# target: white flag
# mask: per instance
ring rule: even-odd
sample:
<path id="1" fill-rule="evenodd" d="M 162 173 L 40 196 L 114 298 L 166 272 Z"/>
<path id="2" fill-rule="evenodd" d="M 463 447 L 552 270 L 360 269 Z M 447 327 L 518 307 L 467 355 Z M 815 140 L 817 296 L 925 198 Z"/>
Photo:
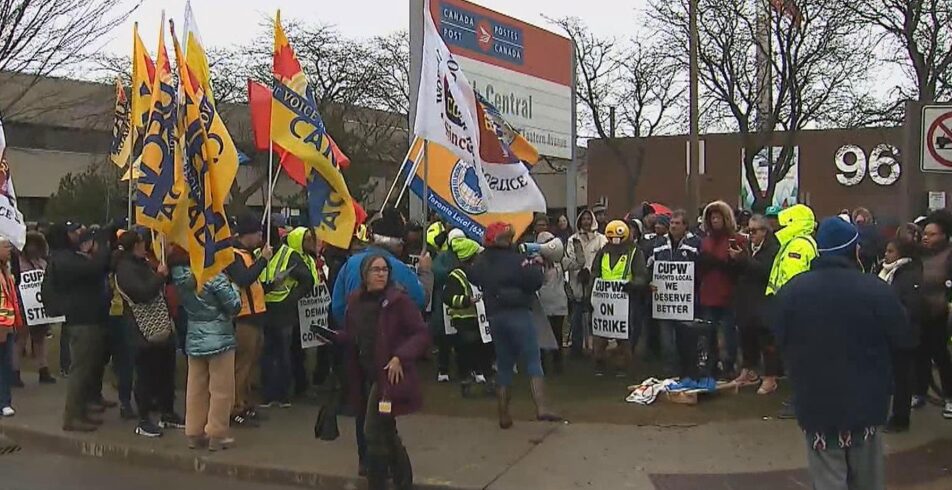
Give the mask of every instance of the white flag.
<path id="1" fill-rule="evenodd" d="M 8 163 L 5 155 L 6 143 L 2 120 L 0 120 L 0 236 L 9 240 L 18 250 L 22 250 L 25 243 L 26 227 L 22 215 L 17 208 L 16 197 Z"/>
<path id="2" fill-rule="evenodd" d="M 482 172 L 478 162 L 479 134 L 476 118 L 476 100 L 472 87 L 439 34 L 431 13 L 429 0 L 424 4 L 424 38 L 422 66 L 414 128 L 416 135 L 447 148 L 464 161 L 477 162 L 477 168 L 481 177 Z"/>

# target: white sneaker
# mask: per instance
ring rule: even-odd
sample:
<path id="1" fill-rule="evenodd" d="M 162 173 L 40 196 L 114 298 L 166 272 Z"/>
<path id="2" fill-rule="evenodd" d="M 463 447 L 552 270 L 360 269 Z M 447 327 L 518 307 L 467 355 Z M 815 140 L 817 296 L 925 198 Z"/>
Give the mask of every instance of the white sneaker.
<path id="1" fill-rule="evenodd" d="M 0 414 L 4 417 L 10 417 L 14 416 L 16 412 L 15 411 L 12 407 L 8 406 L 2 408 L 2 410 L 0 410 Z"/>
<path id="2" fill-rule="evenodd" d="M 487 383 L 487 380 L 485 376 L 481 374 L 476 374 L 475 377 L 475 382 L 478 384 L 483 384 Z"/>
<path id="3" fill-rule="evenodd" d="M 446 383 L 450 381 L 450 378 L 448 374 L 446 374 L 440 373 L 439 375 L 438 373 L 437 381 L 440 383 Z"/>
<path id="4" fill-rule="evenodd" d="M 945 402 L 944 408 L 942 414 L 943 417 L 947 419 L 952 419 L 952 400 L 950 400 Z M 4 414 L 6 413 L 5 411 Z"/>

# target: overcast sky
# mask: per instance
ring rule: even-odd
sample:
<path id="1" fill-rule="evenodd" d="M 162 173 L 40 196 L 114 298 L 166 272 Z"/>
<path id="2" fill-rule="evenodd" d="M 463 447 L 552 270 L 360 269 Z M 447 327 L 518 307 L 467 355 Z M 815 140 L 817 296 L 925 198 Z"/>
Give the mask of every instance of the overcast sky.
<path id="1" fill-rule="evenodd" d="M 223 47 L 247 41 L 260 31 L 259 25 L 265 17 L 274 15 L 276 9 L 281 8 L 283 18 L 335 25 L 346 35 L 356 37 L 368 37 L 408 28 L 409 0 L 246 0 L 191 0 L 206 47 Z M 645 0 L 475 0 L 475 3 L 536 25 L 550 28 L 542 15 L 551 17 L 574 16 L 581 18 L 598 32 L 619 37 L 625 37 L 643 23 Z M 109 36 L 105 49 L 115 54 L 128 54 L 131 50 L 131 34 L 133 22 L 138 21 L 141 35 L 148 49 L 154 52 L 157 41 L 157 32 L 161 11 L 178 22 L 182 21 L 186 0 L 144 0 L 142 5 L 125 23 L 118 25 Z"/>

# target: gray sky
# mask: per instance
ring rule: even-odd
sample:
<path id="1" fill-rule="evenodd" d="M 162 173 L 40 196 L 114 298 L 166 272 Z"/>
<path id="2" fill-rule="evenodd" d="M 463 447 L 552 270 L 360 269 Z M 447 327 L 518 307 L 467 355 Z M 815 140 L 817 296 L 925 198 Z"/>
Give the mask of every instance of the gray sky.
<path id="1" fill-rule="evenodd" d="M 266 16 L 273 16 L 276 9 L 281 8 L 283 18 L 336 25 L 342 33 L 354 37 L 369 37 L 407 28 L 409 15 L 408 0 L 236 0 L 191 0 L 205 47 L 223 47 L 247 41 L 260 31 L 259 25 Z M 538 26 L 547 27 L 543 14 L 550 17 L 578 16 L 599 33 L 620 37 L 625 37 L 643 23 L 645 0 L 474 0 L 475 3 Z M 156 49 L 159 19 L 162 9 L 178 23 L 182 22 L 185 0 L 144 0 L 142 6 L 124 23 L 115 28 L 105 46 L 106 50 L 115 54 L 127 54 L 131 52 L 132 23 L 138 21 L 141 35 L 150 52 Z"/>

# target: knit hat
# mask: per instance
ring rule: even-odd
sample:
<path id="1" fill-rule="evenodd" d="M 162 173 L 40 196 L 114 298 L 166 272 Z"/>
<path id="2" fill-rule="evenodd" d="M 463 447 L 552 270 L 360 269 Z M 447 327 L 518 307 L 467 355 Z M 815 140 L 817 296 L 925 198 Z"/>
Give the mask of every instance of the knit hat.
<path id="1" fill-rule="evenodd" d="M 831 217 L 823 220 L 819 226 L 816 239 L 819 251 L 821 255 L 835 255 L 850 256 L 855 255 L 855 250 L 858 241 L 859 235 L 855 226 L 850 223 L 844 221 L 838 217 Z"/>
<path id="2" fill-rule="evenodd" d="M 484 249 L 475 241 L 465 237 L 463 238 L 458 238 L 452 241 L 451 247 L 454 253 L 461 261 L 466 261 L 481 252 Z"/>
<path id="3" fill-rule="evenodd" d="M 262 227 L 260 219 L 250 214 L 246 214 L 237 217 L 233 231 L 238 235 L 247 235 L 262 232 Z"/>
<path id="4" fill-rule="evenodd" d="M 657 214 L 657 219 L 656 224 L 659 224 L 667 228 L 670 227 L 671 220 L 671 216 L 663 215 L 659 214 L 658 216 Z"/>
<path id="5" fill-rule="evenodd" d="M 770 206 L 766 209 L 765 213 L 765 217 L 777 217 L 781 211 L 781 208 L 778 206 Z"/>
<path id="6" fill-rule="evenodd" d="M 484 245 L 488 247 L 507 248 L 511 246 L 514 238 L 514 231 L 509 224 L 502 222 L 495 222 L 486 227 L 484 237 Z"/>

